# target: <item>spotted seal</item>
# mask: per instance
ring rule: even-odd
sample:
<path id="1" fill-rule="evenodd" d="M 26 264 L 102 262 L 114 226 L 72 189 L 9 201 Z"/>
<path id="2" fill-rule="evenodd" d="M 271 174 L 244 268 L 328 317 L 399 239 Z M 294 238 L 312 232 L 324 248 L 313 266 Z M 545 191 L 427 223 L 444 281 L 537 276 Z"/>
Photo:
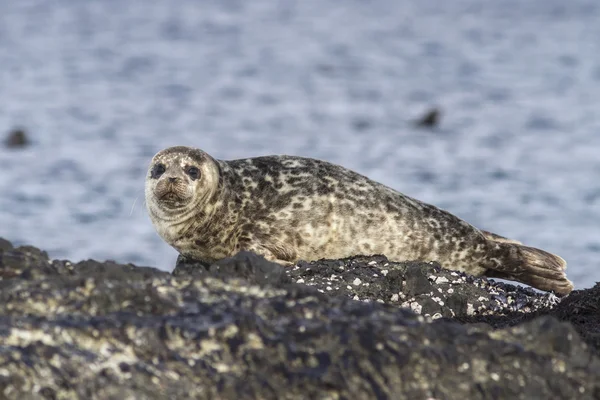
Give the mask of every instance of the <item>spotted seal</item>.
<path id="1" fill-rule="evenodd" d="M 477 276 L 484 275 L 518 281 L 543 290 L 567 295 L 574 287 L 565 274 L 566 262 L 560 257 L 492 233 L 480 230 L 446 211 L 417 200 L 341 166 L 315 159 L 291 156 L 268 156 L 224 161 L 215 159 L 202 150 L 177 145 L 158 152 L 151 160 L 145 186 L 145 197 L 150 218 L 159 235 L 183 256 L 211 262 L 234 255 L 241 250 L 252 251 L 278 263 L 290 265 L 300 260 L 336 259 L 357 255 L 383 254 L 393 261 L 417 260 L 438 262 L 445 268 L 462 271 Z"/>

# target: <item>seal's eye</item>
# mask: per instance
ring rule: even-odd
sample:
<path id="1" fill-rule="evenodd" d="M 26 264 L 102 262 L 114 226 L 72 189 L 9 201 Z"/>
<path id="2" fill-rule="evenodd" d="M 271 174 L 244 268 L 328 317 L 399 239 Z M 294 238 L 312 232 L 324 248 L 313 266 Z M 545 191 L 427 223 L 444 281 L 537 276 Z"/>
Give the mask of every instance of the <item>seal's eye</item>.
<path id="1" fill-rule="evenodd" d="M 157 178 L 161 176 L 165 171 L 166 169 L 164 165 L 162 164 L 155 164 L 151 172 L 151 177 L 153 178 Z"/>
<path id="2" fill-rule="evenodd" d="M 200 172 L 198 168 L 193 166 L 191 166 L 186 168 L 186 173 L 194 180 L 198 179 L 200 175 Z"/>

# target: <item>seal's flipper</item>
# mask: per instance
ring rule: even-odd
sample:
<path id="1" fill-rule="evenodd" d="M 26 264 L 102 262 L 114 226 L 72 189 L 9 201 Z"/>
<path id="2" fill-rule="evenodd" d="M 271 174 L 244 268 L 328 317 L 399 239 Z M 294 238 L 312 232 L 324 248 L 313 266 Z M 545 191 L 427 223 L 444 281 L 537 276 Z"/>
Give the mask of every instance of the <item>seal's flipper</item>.
<path id="1" fill-rule="evenodd" d="M 553 291 L 558 294 L 563 295 L 570 293 L 573 289 L 573 285 L 571 281 L 567 279 L 565 272 L 567 264 L 563 258 L 539 249 L 513 243 L 500 242 L 496 241 L 493 245 L 495 254 L 497 255 L 496 259 L 499 263 L 488 270 L 485 275 L 487 276 L 518 281 L 532 286 L 538 289 L 548 291 Z"/>
<path id="2" fill-rule="evenodd" d="M 294 265 L 294 261 L 296 260 L 296 254 L 292 247 L 286 244 L 286 242 L 272 238 L 264 238 L 266 239 L 263 243 L 257 240 L 244 242 L 240 247 L 241 250 L 250 251 L 262 256 L 269 261 L 277 263 L 286 266 Z"/>

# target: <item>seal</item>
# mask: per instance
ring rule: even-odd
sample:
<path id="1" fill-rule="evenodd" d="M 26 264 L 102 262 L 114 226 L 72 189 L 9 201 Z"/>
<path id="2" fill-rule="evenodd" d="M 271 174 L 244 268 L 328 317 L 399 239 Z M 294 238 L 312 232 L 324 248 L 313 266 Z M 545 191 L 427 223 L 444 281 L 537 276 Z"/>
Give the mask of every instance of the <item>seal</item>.
<path id="1" fill-rule="evenodd" d="M 465 272 L 477 276 L 483 275 L 517 281 L 562 295 L 569 293 L 574 287 L 565 275 L 566 263 L 561 257 L 490 232 L 480 230 L 446 211 L 417 200 L 341 166 L 316 159 L 282 155 L 230 160 L 219 160 L 196 148 L 177 146 L 159 151 L 151 160 L 145 185 L 145 197 L 149 215 L 158 234 L 184 257 L 211 262 L 230 257 L 243 250 L 251 251 L 283 265 L 292 265 L 301 260 L 336 259 L 359 255 L 384 254 L 390 261 L 436 261 L 446 268 Z"/>

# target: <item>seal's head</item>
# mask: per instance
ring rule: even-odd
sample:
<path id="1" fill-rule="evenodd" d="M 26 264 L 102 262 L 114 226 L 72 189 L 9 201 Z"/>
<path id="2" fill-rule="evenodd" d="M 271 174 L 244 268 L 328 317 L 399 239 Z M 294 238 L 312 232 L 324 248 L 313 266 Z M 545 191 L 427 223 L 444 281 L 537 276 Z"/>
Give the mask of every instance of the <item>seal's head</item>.
<path id="1" fill-rule="evenodd" d="M 196 210 L 201 210 L 203 205 L 211 198 L 218 188 L 220 173 L 218 163 L 206 153 L 201 150 L 182 146 L 178 146 L 165 149 L 157 153 L 153 158 L 149 166 L 145 186 L 145 196 L 148 209 L 152 218 L 171 219 L 185 215 Z"/>

